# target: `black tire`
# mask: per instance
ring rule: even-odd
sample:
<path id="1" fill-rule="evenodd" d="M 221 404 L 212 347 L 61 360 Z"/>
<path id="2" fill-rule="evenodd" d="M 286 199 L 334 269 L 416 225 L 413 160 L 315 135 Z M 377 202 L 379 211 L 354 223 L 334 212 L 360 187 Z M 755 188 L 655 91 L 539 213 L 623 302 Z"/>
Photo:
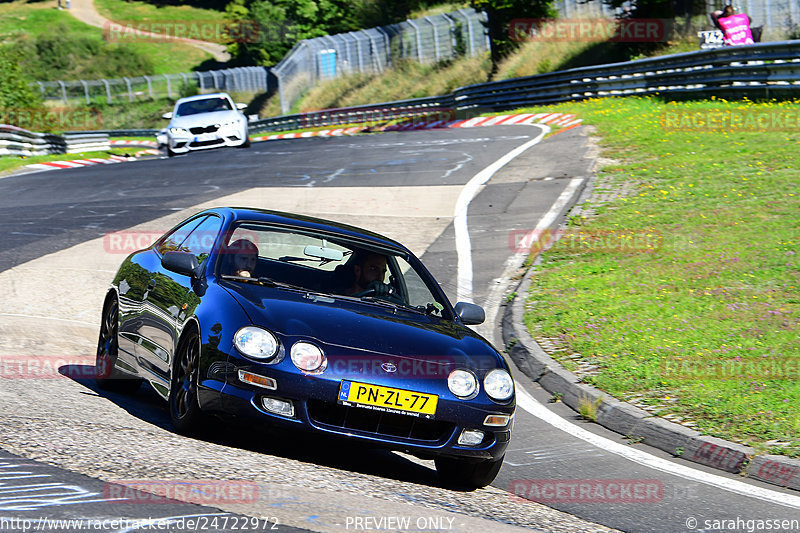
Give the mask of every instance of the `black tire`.
<path id="1" fill-rule="evenodd" d="M 100 388 L 107 390 L 126 393 L 134 393 L 140 386 L 141 380 L 130 375 L 122 372 L 115 367 L 119 352 L 118 343 L 118 320 L 119 306 L 116 298 L 109 298 L 104 307 L 101 322 L 95 365 L 95 380 Z"/>
<path id="2" fill-rule="evenodd" d="M 495 479 L 503 463 L 504 455 L 496 460 L 485 460 L 476 462 L 465 459 L 459 459 L 447 457 L 439 457 L 434 460 L 439 478 L 443 485 L 451 487 L 473 490 L 487 486 Z"/>
<path id="3" fill-rule="evenodd" d="M 171 158 L 177 155 L 168 145 L 167 148 L 167 156 Z"/>
<path id="4" fill-rule="evenodd" d="M 181 340 L 175 356 L 168 402 L 171 420 L 178 433 L 185 434 L 196 434 L 201 429 L 205 417 L 199 406 L 198 399 L 198 368 L 200 357 L 200 336 L 195 329 L 187 332 Z"/>
<path id="5" fill-rule="evenodd" d="M 245 142 L 241 145 L 240 144 L 240 148 L 250 148 L 251 146 L 251 141 L 249 135 L 246 138 Z"/>

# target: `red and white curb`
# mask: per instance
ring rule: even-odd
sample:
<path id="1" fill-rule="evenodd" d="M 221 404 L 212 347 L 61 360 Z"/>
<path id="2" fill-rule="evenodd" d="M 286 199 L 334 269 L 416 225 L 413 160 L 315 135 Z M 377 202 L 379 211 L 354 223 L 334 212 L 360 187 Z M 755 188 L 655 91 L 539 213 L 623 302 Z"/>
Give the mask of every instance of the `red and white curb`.
<path id="1" fill-rule="evenodd" d="M 128 161 L 131 159 L 130 158 L 113 155 L 106 159 L 97 158 L 87 159 L 81 159 L 65 161 L 55 161 L 26 165 L 26 168 L 34 170 L 50 170 L 57 169 L 74 168 L 90 166 L 102 164 L 110 164 Z"/>
<path id="2" fill-rule="evenodd" d="M 139 140 L 110 140 L 109 143 L 112 146 L 121 146 L 144 147 L 157 148 L 158 146 L 157 142 L 153 141 Z"/>
<path id="3" fill-rule="evenodd" d="M 553 113 L 539 113 L 537 114 L 524 114 L 502 115 L 483 117 L 476 117 L 469 119 L 445 122 L 440 120 L 436 121 L 409 121 L 386 127 L 383 131 L 400 131 L 423 130 L 441 128 L 466 128 L 501 125 L 522 125 L 545 124 L 562 128 L 570 128 L 579 125 L 582 121 L 573 114 Z"/>
<path id="4" fill-rule="evenodd" d="M 251 141 L 258 142 L 263 141 L 287 139 L 295 139 L 300 138 L 353 135 L 361 132 L 368 128 L 361 126 L 342 129 L 325 130 L 297 133 L 275 134 L 255 137 L 251 137 Z"/>

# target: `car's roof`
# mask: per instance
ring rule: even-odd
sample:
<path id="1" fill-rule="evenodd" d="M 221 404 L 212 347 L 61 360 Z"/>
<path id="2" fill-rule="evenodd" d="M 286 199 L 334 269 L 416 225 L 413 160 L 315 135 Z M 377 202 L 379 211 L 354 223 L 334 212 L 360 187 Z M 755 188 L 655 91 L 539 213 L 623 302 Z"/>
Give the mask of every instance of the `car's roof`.
<path id="1" fill-rule="evenodd" d="M 244 221 L 263 222 L 272 224 L 288 226 L 339 234 L 343 236 L 360 240 L 382 247 L 396 248 L 405 252 L 410 252 L 407 248 L 398 242 L 377 233 L 361 228 L 329 220 L 303 215 L 270 210 L 242 207 L 220 207 L 207 210 L 207 212 L 214 212 L 232 217 L 234 221 Z"/>
<path id="2" fill-rule="evenodd" d="M 199 100 L 203 100 L 207 99 L 224 97 L 225 98 L 231 99 L 230 95 L 226 93 L 211 93 L 207 94 L 204 94 L 186 97 L 179 99 L 176 104 L 192 101 Z"/>

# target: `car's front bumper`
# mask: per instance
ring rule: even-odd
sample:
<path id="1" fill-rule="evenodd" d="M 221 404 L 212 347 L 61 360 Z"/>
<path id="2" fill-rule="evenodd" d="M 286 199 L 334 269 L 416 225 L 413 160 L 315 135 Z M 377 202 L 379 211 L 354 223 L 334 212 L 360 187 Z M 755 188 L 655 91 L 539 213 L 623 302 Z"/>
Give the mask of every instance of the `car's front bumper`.
<path id="1" fill-rule="evenodd" d="M 226 126 L 222 126 L 217 131 L 197 134 L 189 132 L 185 133 L 168 133 L 167 138 L 167 145 L 172 152 L 177 153 L 184 153 L 195 150 L 200 150 L 209 149 L 227 146 L 231 147 L 240 146 L 246 143 L 247 139 L 247 130 L 238 127 Z"/>
<path id="2" fill-rule="evenodd" d="M 225 413 L 270 424 L 349 437 L 425 456 L 455 456 L 479 459 L 497 459 L 503 455 L 510 441 L 513 422 L 514 402 L 507 405 L 473 405 L 471 401 L 451 400 L 440 397 L 436 414 L 432 420 L 411 415 L 383 412 L 355 406 L 346 406 L 337 402 L 342 379 L 335 379 L 294 375 L 279 376 L 272 373 L 277 382 L 277 390 L 262 389 L 239 381 L 231 376 L 222 390 L 222 403 Z M 290 401 L 295 409 L 292 417 L 280 416 L 266 410 L 261 403 L 264 396 Z M 484 437 L 480 444 L 469 446 L 459 444 L 458 440 L 464 429 L 476 429 L 484 432 Z M 482 424 L 488 415 L 507 415 L 511 418 L 505 427 L 490 427 Z"/>

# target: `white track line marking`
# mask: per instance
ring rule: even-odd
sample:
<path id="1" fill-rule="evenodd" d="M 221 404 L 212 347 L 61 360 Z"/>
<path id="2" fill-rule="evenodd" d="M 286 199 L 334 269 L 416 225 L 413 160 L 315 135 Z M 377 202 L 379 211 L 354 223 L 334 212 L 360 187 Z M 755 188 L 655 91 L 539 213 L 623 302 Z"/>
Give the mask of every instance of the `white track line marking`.
<path id="1" fill-rule="evenodd" d="M 467 218 L 468 208 L 471 201 L 477 194 L 481 186 L 485 183 L 500 169 L 516 157 L 534 145 L 539 143 L 551 129 L 545 125 L 534 125 L 542 130 L 538 136 L 509 152 L 482 170 L 467 182 L 457 200 L 454 216 L 454 225 L 457 255 L 458 259 L 457 278 L 457 301 L 473 302 L 473 274 L 471 254 L 471 243 L 468 230 Z"/>
<path id="2" fill-rule="evenodd" d="M 479 330 L 486 338 L 491 338 L 495 322 L 503 296 L 515 271 L 521 267 L 528 256 L 534 243 L 538 242 L 539 238 L 556 219 L 558 215 L 575 193 L 577 189 L 584 180 L 580 178 L 572 178 L 568 184 L 548 211 L 539 221 L 534 229 L 527 233 L 520 242 L 525 244 L 525 249 L 510 256 L 506 261 L 504 270 L 500 278 L 497 278 L 491 287 L 485 304 L 486 320 Z"/>
<path id="3" fill-rule="evenodd" d="M 657 457 L 643 451 L 594 434 L 566 420 L 549 410 L 516 383 L 517 405 L 535 417 L 557 428 L 598 448 L 615 454 L 644 466 L 689 480 L 698 482 L 742 495 L 800 510 L 800 497 L 750 485 L 736 480 L 701 471 Z"/>

